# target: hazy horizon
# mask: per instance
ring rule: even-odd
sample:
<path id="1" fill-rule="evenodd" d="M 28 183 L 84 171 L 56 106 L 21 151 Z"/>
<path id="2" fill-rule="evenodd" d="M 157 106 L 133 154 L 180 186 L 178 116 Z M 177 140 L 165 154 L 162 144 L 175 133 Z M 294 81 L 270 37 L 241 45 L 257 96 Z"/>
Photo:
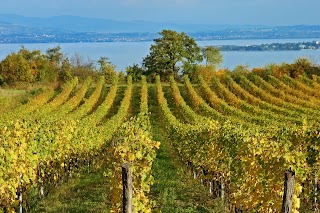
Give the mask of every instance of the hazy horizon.
<path id="1" fill-rule="evenodd" d="M 241 1 L 233 0 L 226 0 L 222 1 L 212 0 L 161 0 L 122 0 L 118 1 L 104 0 L 71 0 L 67 1 L 61 0 L 52 1 L 44 0 L 31 0 L 27 1 L 17 0 L 5 0 L 0 2 L 0 14 L 13 14 L 31 17 L 48 17 L 66 15 L 94 18 L 108 19 L 122 21 L 149 21 L 165 23 L 178 23 L 199 24 L 222 25 L 268 25 L 272 26 L 287 25 L 319 25 L 320 15 L 317 8 L 320 8 L 320 1 L 316 0 L 301 1 L 283 0 L 279 1 L 273 0 L 266 1 L 258 0 L 245 0 Z"/>

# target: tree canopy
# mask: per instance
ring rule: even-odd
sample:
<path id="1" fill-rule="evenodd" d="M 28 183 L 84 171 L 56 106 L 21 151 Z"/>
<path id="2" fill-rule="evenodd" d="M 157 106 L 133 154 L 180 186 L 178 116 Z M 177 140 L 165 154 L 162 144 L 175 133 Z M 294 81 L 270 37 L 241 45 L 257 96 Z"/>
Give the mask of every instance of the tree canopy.
<path id="1" fill-rule="evenodd" d="M 128 76 L 129 74 L 132 78 L 132 81 L 135 82 L 137 82 L 141 80 L 141 76 L 142 76 L 144 71 L 141 67 L 140 68 L 138 64 L 135 63 L 131 66 L 126 67 L 126 72 Z"/>
<path id="2" fill-rule="evenodd" d="M 116 66 L 114 65 L 110 62 L 108 57 L 100 57 L 99 61 L 98 59 L 98 65 L 99 63 L 100 67 L 99 71 L 103 74 L 104 74 L 105 78 L 106 78 L 106 82 L 112 82 L 116 75 L 115 68 Z"/>
<path id="3" fill-rule="evenodd" d="M 203 56 L 206 61 L 206 65 L 211 65 L 215 67 L 216 68 L 220 66 L 223 61 L 223 57 L 221 53 L 221 50 L 213 46 L 208 46 L 204 48 L 203 47 L 202 52 Z"/>
<path id="4" fill-rule="evenodd" d="M 28 50 L 23 45 L 18 52 L 14 52 L 6 56 L 0 63 L 0 86 L 11 85 L 40 82 L 47 83 L 55 83 L 59 81 L 67 81 L 76 75 L 80 80 L 84 80 L 88 75 L 98 80 L 98 76 L 103 75 L 110 81 L 112 81 L 113 77 L 118 74 L 115 71 L 115 66 L 111 63 L 107 57 L 101 57 L 98 63 L 101 67 L 96 67 L 92 61 L 86 62 L 82 59 L 81 55 L 77 54 L 70 60 L 64 55 L 59 46 L 47 49 L 45 54 L 38 50 Z"/>
<path id="5" fill-rule="evenodd" d="M 202 61 L 201 49 L 197 44 L 194 39 L 190 37 L 184 32 L 180 33 L 170 30 L 164 30 L 159 33 L 161 37 L 154 39 L 155 44 L 151 45 L 150 54 L 146 56 L 143 61 L 143 66 L 145 67 L 147 75 L 158 74 L 165 79 L 168 75 L 173 75 L 177 76 L 181 68 L 183 68 L 182 73 L 186 74 L 193 70 L 195 64 Z"/>

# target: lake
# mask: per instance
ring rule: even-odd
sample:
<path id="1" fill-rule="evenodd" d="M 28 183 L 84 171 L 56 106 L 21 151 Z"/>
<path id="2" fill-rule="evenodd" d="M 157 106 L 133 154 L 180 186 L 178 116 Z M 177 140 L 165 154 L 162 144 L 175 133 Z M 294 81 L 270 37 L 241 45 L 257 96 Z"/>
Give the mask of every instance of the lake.
<path id="1" fill-rule="evenodd" d="M 104 43 L 63 43 L 59 44 L 55 43 L 25 44 L 23 45 L 28 49 L 33 50 L 38 49 L 44 52 L 47 49 L 60 45 L 67 57 L 72 58 L 76 54 L 82 56 L 84 61 L 88 61 L 88 60 L 96 62 L 101 56 L 105 56 L 109 58 L 112 63 L 116 65 L 118 71 L 123 70 L 134 63 L 140 64 L 145 56 L 149 53 L 149 49 L 153 42 L 106 42 Z M 245 52 L 241 51 L 229 52 L 222 52 L 224 59 L 224 61 L 221 67 L 231 69 L 240 64 L 247 65 L 251 68 L 264 66 L 271 63 L 279 63 L 283 62 L 292 63 L 296 59 L 300 57 L 307 57 L 315 63 L 320 65 L 320 50 L 305 50 L 301 51 L 269 51 L 259 52 L 253 51 Z M 320 38 L 314 38 L 310 39 L 273 39 L 251 40 L 223 40 L 201 41 L 197 41 L 198 45 L 202 46 L 215 45 L 247 45 L 273 43 L 289 43 L 320 40 Z M 9 53 L 17 51 L 20 49 L 22 44 L 0 44 L 0 60 L 4 59 Z"/>

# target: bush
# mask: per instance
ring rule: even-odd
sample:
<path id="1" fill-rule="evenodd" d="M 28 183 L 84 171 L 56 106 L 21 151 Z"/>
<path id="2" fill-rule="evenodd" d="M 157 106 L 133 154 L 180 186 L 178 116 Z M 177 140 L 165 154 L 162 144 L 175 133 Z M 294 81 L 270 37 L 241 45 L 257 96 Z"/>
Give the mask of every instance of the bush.
<path id="1" fill-rule="evenodd" d="M 24 82 L 33 82 L 35 81 L 37 76 L 37 72 L 34 70 L 32 70 L 30 64 L 23 56 L 16 53 L 13 53 L 9 55 L 1 62 L 0 73 L 5 82 L 9 84 L 14 84 L 14 83 L 19 81 Z"/>

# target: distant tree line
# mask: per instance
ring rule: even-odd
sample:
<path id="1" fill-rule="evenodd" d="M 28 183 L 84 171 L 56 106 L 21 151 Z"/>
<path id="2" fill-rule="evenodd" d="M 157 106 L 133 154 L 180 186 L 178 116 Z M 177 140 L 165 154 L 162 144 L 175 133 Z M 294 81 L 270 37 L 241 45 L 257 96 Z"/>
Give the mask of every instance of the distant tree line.
<path id="1" fill-rule="evenodd" d="M 270 75 L 280 79 L 285 76 L 288 76 L 295 79 L 298 79 L 304 76 L 310 79 L 318 79 L 320 80 L 317 76 L 320 76 L 320 66 L 313 63 L 307 58 L 298 58 L 292 63 L 286 63 L 274 64 L 269 64 L 263 67 L 256 67 L 251 69 L 246 65 L 240 65 L 236 66 L 233 70 L 225 69 L 219 69 L 221 70 L 211 72 L 207 70 L 208 71 L 201 73 L 206 81 L 211 82 L 213 76 L 218 76 L 216 77 L 222 78 L 227 75 L 231 75 L 236 82 L 243 75 L 247 76 L 258 75 L 264 79 L 268 79 Z"/>
<path id="2" fill-rule="evenodd" d="M 51 83 L 68 81 L 70 79 L 74 76 L 76 76 L 81 80 L 85 79 L 88 75 L 95 79 L 102 75 L 105 75 L 107 80 L 111 82 L 116 74 L 115 67 L 106 56 L 99 59 L 97 64 L 91 61 L 85 62 L 79 54 L 75 54 L 75 56 L 70 59 L 63 54 L 60 46 L 47 49 L 45 53 L 43 53 L 39 50 L 28 50 L 23 45 L 18 52 L 14 52 L 6 56 L 7 57 L 0 62 L 0 85 L 17 85 L 25 83 L 33 83 L 40 82 L 44 83 L 49 82 Z"/>
<path id="3" fill-rule="evenodd" d="M 23 45 L 18 52 L 13 52 L 0 62 L 0 85 L 15 85 L 23 83 L 50 82 L 61 82 L 66 81 L 74 76 L 78 76 L 80 80 L 89 76 L 96 77 L 100 75 L 105 75 L 107 81 L 112 81 L 116 74 L 120 76 L 120 80 L 125 78 L 124 74 L 115 71 L 115 66 L 111 63 L 107 57 L 101 57 L 96 63 L 92 62 L 84 62 L 81 56 L 77 54 L 71 59 L 65 56 L 61 51 L 60 46 L 47 49 L 44 54 L 39 50 L 28 50 Z M 155 39 L 150 48 L 150 52 L 143 60 L 142 65 L 134 64 L 126 68 L 126 74 L 132 76 L 134 81 L 139 81 L 142 75 L 146 75 L 150 81 L 154 80 L 156 75 L 160 75 L 163 80 L 167 80 L 170 75 L 174 75 L 178 79 L 185 74 L 192 76 L 207 69 L 214 70 L 221 64 L 223 59 L 220 50 L 212 46 L 201 48 L 198 46 L 194 39 L 190 37 L 184 32 L 180 33 L 170 30 L 164 30 L 159 33 L 160 37 Z M 204 60 L 206 61 L 205 65 L 200 63 Z"/>
<path id="4" fill-rule="evenodd" d="M 234 45 L 223 45 L 219 47 L 222 51 L 290 51 L 309 50 L 315 50 L 320 48 L 320 43 L 317 41 L 313 41 L 311 42 L 307 42 L 287 43 L 273 43 L 269 44 L 251 45 L 240 46 Z"/>
<path id="5" fill-rule="evenodd" d="M 199 47 L 195 41 L 186 34 L 164 29 L 160 34 L 160 38 L 154 39 L 154 44 L 151 45 L 150 52 L 143 60 L 141 67 L 137 64 L 127 67 L 127 74 L 132 75 L 135 81 L 139 80 L 141 75 L 146 75 L 152 81 L 156 75 L 160 75 L 161 79 L 165 81 L 171 74 L 177 79 L 183 78 L 183 75 L 188 74 L 191 79 L 197 79 L 194 77 L 200 74 L 208 81 L 215 75 L 223 75 L 227 73 L 231 75 L 246 74 L 257 74 L 266 77 L 272 75 L 280 78 L 281 76 L 286 75 L 297 79 L 300 75 L 305 75 L 311 78 L 312 75 L 320 75 L 320 67 L 306 58 L 299 58 L 292 64 L 285 63 L 277 64 L 270 64 L 264 67 L 256 68 L 250 70 L 248 66 L 240 65 L 233 70 L 225 69 L 219 69 L 223 59 L 220 48 L 212 46 L 203 47 Z M 206 63 L 200 63 L 204 61 Z"/>
<path id="6" fill-rule="evenodd" d="M 159 38 L 154 39 L 154 44 L 151 45 L 150 52 L 143 60 L 142 65 L 134 64 L 126 68 L 126 74 L 131 75 L 134 82 L 140 81 L 142 75 L 146 75 L 149 81 L 153 81 L 156 75 L 160 75 L 161 79 L 165 81 L 172 75 L 178 80 L 182 79 L 186 73 L 192 81 L 199 74 L 208 80 L 214 75 L 229 72 L 233 74 L 252 72 L 263 76 L 272 75 L 278 76 L 287 75 L 295 78 L 301 75 L 308 75 L 309 77 L 315 74 L 319 76 L 320 70 L 319 66 L 312 63 L 307 59 L 303 58 L 298 59 L 292 64 L 283 63 L 279 65 L 272 64 L 262 68 L 255 68 L 250 71 L 248 67 L 241 65 L 237 66 L 233 71 L 226 69 L 219 69 L 223 59 L 220 49 L 213 46 L 199 47 L 193 38 L 189 37 L 185 32 L 180 33 L 172 30 L 164 30 L 159 33 Z M 59 46 L 47 49 L 44 54 L 39 50 L 31 51 L 23 47 L 17 52 L 13 52 L 0 62 L 0 85 L 16 85 L 22 83 L 51 82 L 62 82 L 67 81 L 75 75 L 81 80 L 89 76 L 96 78 L 102 75 L 106 78 L 107 82 L 111 82 L 117 74 L 120 80 L 125 80 L 126 76 L 124 73 L 115 71 L 115 66 L 111 63 L 107 57 L 102 57 L 95 63 L 91 61 L 85 63 L 80 55 L 76 54 L 71 60 L 63 54 Z"/>
<path id="7" fill-rule="evenodd" d="M 308 59 L 306 58 L 298 58 L 292 63 L 270 64 L 264 67 L 260 68 L 253 68 L 252 71 L 253 72 L 265 78 L 267 78 L 268 75 L 272 75 L 276 77 L 280 78 L 285 75 L 289 76 L 296 79 L 303 75 L 304 75 L 310 78 L 315 75 L 320 75 L 320 66 L 313 63 Z"/>

